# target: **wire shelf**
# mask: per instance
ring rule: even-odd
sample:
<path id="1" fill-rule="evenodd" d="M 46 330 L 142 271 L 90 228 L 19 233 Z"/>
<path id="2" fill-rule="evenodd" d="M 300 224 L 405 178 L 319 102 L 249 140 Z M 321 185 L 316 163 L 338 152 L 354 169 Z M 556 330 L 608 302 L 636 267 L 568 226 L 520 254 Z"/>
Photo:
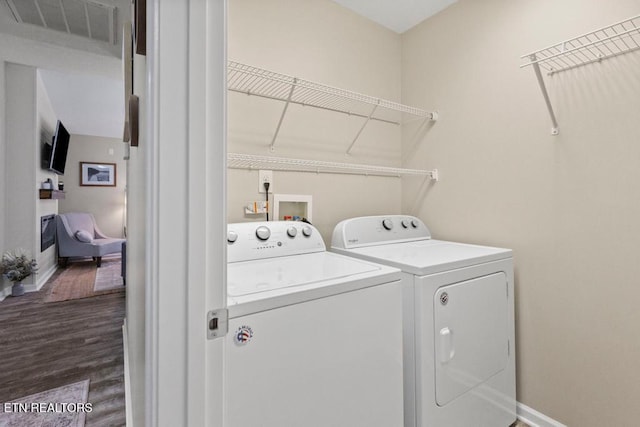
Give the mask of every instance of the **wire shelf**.
<path id="1" fill-rule="evenodd" d="M 630 52 L 640 49 L 640 15 L 633 17 L 583 35 L 570 39 L 549 47 L 522 56 L 521 58 L 526 58 L 530 61 L 520 66 L 522 67 L 537 64 L 550 75 L 558 72 L 567 70 Z"/>
<path id="2" fill-rule="evenodd" d="M 297 172 L 329 173 L 338 174 L 348 174 L 374 176 L 393 176 L 397 177 L 408 175 L 426 176 L 434 180 L 438 179 L 437 170 L 428 171 L 428 170 L 409 169 L 370 165 L 322 161 L 302 159 L 274 157 L 245 154 L 232 153 L 228 153 L 227 167 L 234 169 L 247 169 L 251 170 L 266 169 Z"/>
<path id="3" fill-rule="evenodd" d="M 228 89 L 237 92 L 295 104 L 323 109 L 394 124 L 401 124 L 403 120 L 403 114 L 413 117 L 434 119 L 434 113 L 417 108 L 404 105 L 395 102 L 325 85 L 236 62 L 228 61 Z"/>
<path id="4" fill-rule="evenodd" d="M 551 134 L 555 135 L 559 134 L 558 124 L 542 74 L 542 70 L 546 71 L 548 75 L 582 66 L 609 58 L 635 51 L 640 49 L 640 14 L 633 17 L 548 47 L 522 56 L 522 59 L 527 58 L 528 62 L 520 66 L 521 68 L 529 66 L 533 68 L 550 116 L 552 124 Z"/>

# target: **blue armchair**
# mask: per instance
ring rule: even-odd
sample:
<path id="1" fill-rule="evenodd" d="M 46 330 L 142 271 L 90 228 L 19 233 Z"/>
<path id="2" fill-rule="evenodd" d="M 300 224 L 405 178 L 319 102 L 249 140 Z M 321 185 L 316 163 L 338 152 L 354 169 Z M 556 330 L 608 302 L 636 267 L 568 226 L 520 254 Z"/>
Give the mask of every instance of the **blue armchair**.
<path id="1" fill-rule="evenodd" d="M 58 256 L 62 264 L 66 265 L 70 257 L 92 257 L 96 260 L 97 268 L 101 266 L 102 256 L 115 253 L 120 253 L 122 250 L 122 243 L 126 241 L 125 239 L 109 237 L 102 233 L 98 227 L 92 214 L 74 212 L 76 213 L 69 213 L 61 214 L 56 217 L 56 225 Z"/>

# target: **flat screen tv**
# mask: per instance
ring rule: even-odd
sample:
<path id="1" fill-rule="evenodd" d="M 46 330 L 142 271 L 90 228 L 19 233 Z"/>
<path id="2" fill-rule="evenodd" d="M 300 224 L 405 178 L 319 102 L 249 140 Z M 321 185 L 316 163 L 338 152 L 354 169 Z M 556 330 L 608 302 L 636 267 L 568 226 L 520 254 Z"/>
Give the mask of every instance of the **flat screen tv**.
<path id="1" fill-rule="evenodd" d="M 56 130 L 54 135 L 51 149 L 51 153 L 48 164 L 48 170 L 60 175 L 64 174 L 70 137 L 70 136 L 63 124 L 58 119 L 56 127 Z"/>

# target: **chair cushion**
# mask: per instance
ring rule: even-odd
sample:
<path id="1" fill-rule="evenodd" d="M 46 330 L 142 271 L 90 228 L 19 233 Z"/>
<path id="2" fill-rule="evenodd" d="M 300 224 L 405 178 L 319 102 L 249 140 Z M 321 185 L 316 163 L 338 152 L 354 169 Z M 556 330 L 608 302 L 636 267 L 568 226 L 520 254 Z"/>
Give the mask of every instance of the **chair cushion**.
<path id="1" fill-rule="evenodd" d="M 77 230 L 75 234 L 76 239 L 81 242 L 88 243 L 92 243 L 93 241 L 93 237 L 91 233 L 85 230 Z"/>
<path id="2" fill-rule="evenodd" d="M 122 249 L 122 242 L 126 241 L 125 239 L 113 238 L 106 238 L 104 239 L 98 238 L 93 240 L 92 246 L 94 247 L 94 251 L 96 251 L 94 256 L 102 256 L 115 253 L 121 253 Z"/>
<path id="3" fill-rule="evenodd" d="M 74 230 L 84 230 L 89 231 L 92 237 L 94 236 L 94 222 L 93 217 L 90 213 L 76 212 L 61 214 L 61 216 L 65 218 L 69 227 L 69 231 Z"/>

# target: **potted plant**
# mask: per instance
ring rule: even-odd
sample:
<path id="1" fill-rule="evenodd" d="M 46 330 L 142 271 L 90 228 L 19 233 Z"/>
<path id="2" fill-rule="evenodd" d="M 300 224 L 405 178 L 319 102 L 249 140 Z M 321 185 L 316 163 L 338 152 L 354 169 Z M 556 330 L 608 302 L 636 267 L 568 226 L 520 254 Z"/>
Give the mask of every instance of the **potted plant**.
<path id="1" fill-rule="evenodd" d="M 0 270 L 5 277 L 13 282 L 12 291 L 12 296 L 19 296 L 24 294 L 24 287 L 21 281 L 37 271 L 37 265 L 36 260 L 31 258 L 29 252 L 23 249 L 18 249 L 14 251 L 8 251 L 4 253 L 0 262 Z"/>

